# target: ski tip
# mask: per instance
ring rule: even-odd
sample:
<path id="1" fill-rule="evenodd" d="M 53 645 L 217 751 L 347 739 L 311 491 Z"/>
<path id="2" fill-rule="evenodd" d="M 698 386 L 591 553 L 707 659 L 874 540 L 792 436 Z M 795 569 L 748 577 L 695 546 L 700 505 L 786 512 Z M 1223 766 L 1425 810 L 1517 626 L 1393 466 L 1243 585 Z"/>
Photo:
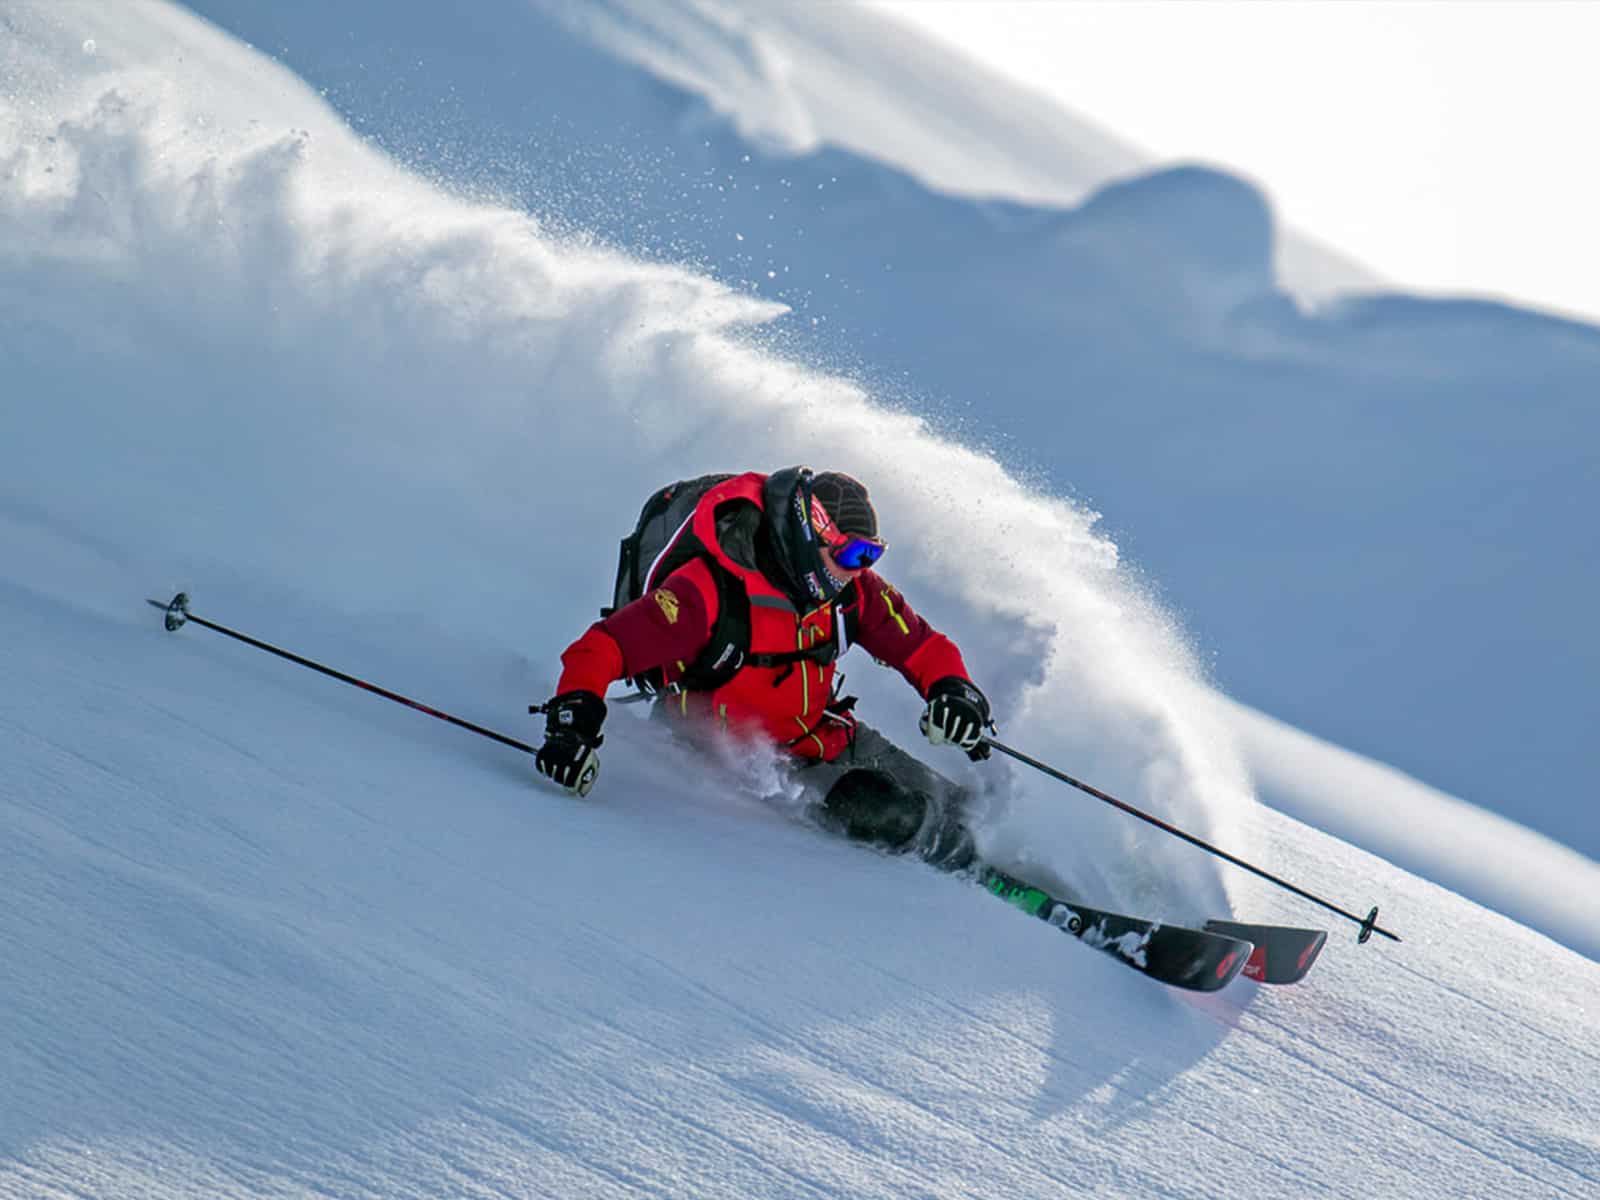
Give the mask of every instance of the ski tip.
<path id="1" fill-rule="evenodd" d="M 1235 945 L 1226 951 L 1207 976 L 1203 976 L 1197 981 L 1191 990 L 1214 991 L 1223 988 L 1244 971 L 1254 957 L 1257 947 L 1248 940 L 1234 939 Z"/>
<path id="2" fill-rule="evenodd" d="M 1244 923 L 1227 920 L 1210 920 L 1205 923 L 1204 929 L 1251 941 L 1255 944 L 1255 950 L 1241 974 L 1257 982 L 1271 984 L 1290 984 L 1303 979 L 1320 953 L 1328 936 L 1326 931 L 1274 925 Z"/>

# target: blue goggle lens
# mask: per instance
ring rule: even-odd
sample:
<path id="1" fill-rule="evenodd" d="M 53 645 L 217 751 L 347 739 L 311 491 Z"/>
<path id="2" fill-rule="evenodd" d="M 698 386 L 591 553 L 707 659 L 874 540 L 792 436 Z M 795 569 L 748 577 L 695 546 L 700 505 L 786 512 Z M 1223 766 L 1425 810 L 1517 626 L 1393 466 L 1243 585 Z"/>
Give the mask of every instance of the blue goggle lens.
<path id="1" fill-rule="evenodd" d="M 856 570 L 870 567 L 881 558 L 886 548 L 885 544 L 859 537 L 850 537 L 843 543 L 831 548 L 833 559 L 841 567 L 847 570 Z"/>

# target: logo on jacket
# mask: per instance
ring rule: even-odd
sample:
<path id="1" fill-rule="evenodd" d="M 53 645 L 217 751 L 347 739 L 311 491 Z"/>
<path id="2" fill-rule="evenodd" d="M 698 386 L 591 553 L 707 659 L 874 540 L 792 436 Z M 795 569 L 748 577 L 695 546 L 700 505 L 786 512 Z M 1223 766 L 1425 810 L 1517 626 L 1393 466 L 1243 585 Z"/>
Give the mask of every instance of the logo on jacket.
<path id="1" fill-rule="evenodd" d="M 669 625 L 676 623 L 679 617 L 680 602 L 674 593 L 664 588 L 655 590 L 653 597 L 663 613 Z"/>

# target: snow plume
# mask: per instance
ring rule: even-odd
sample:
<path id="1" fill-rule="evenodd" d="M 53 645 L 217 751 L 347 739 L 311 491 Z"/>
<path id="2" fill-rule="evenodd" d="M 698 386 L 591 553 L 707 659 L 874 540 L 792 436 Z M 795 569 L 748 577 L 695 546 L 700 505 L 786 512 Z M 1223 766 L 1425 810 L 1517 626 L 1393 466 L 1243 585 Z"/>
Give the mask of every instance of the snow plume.
<path id="1" fill-rule="evenodd" d="M 500 663 L 535 700 L 552 689 L 558 653 L 607 598 L 617 539 L 657 483 L 712 470 L 773 469 L 799 461 L 867 479 L 892 546 L 884 572 L 963 646 L 1009 741 L 1197 832 L 1223 840 L 1249 789 L 1178 630 L 1138 587 L 1087 510 L 1030 490 L 982 454 L 938 438 L 917 419 L 879 406 L 860 386 L 781 357 L 763 344 L 762 325 L 782 310 L 684 270 L 642 263 L 547 233 L 527 216 L 442 195 L 364 147 L 297 83 L 274 80 L 293 102 L 267 107 L 246 86 L 277 70 L 170 9 L 148 8 L 149 45 L 99 43 L 86 86 L 56 89 L 58 104 L 12 105 L 0 127 L 0 309 L 14 331 L 0 347 L 11 382 L 0 425 L 8 454 L 0 496 L 9 513 L 42 512 L 114 554 L 150 591 L 193 585 L 215 619 L 273 629 L 343 619 L 383 644 L 392 678 L 437 655 L 463 668 L 446 683 L 471 689 L 465 666 Z M 948 753 L 932 761 L 985 789 L 994 806 L 985 834 L 997 860 L 1026 864 L 1088 900 L 1195 919 L 1225 902 L 1215 865 L 1197 852 L 1030 771 L 971 767 Z M 918 702 L 859 653 L 844 662 L 866 718 L 911 745 Z M 657 730 L 617 720 L 602 789 L 650 785 L 648 760 L 666 750 Z M 207 47 L 176 86 L 163 70 L 161 30 L 181 27 L 187 45 Z M 137 596 L 84 599 L 88 606 L 120 612 Z"/>

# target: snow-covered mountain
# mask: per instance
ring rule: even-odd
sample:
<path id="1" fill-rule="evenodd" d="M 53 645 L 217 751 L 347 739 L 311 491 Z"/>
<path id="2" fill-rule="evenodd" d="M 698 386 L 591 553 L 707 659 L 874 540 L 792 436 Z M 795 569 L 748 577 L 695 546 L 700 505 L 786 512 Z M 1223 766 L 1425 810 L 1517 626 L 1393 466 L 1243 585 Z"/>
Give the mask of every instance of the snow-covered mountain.
<path id="1" fill-rule="evenodd" d="M 1256 802 L 1236 712 L 1215 693 L 1179 626 L 1084 507 L 1055 497 L 863 382 L 817 369 L 804 316 L 683 267 L 618 254 L 510 207 L 448 190 L 378 155 L 297 75 L 174 5 L 80 6 L 13 0 L 0 15 L 0 699 L 0 1078 L 0 1195 L 419 1196 L 1390 1195 L 1582 1196 L 1600 1180 L 1593 1009 L 1600 966 L 1522 925 Z M 579 804 L 533 783 L 525 757 L 192 627 L 169 636 L 143 598 L 192 587 L 197 611 L 513 735 L 532 736 L 525 705 L 550 693 L 557 650 L 605 598 L 616 538 L 650 484 L 703 469 L 823 461 L 868 476 L 895 541 L 894 578 L 984 666 L 1010 740 L 1353 907 L 1379 901 L 1404 944 L 1356 946 L 1343 928 L 1298 989 L 1237 985 L 1206 1000 L 1164 991 L 951 879 L 830 840 L 796 820 L 779 777 L 759 754 L 700 763 L 651 724 L 620 712 L 609 727 L 601 789 Z M 941 761 L 985 790 L 987 851 L 1095 902 L 1190 922 L 1221 913 L 1306 924 L 1323 914 L 1048 780 Z M 1537 860 L 1562 935 L 1592 953 L 1592 862 L 1555 853 Z M 845 664 L 870 720 L 909 740 L 918 706 L 898 680 L 852 659 Z M 1327 760 L 1296 746 L 1273 778 L 1310 787 Z M 1228 205 L 1239 199 L 1227 180 L 1198 175 L 1159 183 Z M 1107 248 L 1144 228 L 1089 206 Z"/>

